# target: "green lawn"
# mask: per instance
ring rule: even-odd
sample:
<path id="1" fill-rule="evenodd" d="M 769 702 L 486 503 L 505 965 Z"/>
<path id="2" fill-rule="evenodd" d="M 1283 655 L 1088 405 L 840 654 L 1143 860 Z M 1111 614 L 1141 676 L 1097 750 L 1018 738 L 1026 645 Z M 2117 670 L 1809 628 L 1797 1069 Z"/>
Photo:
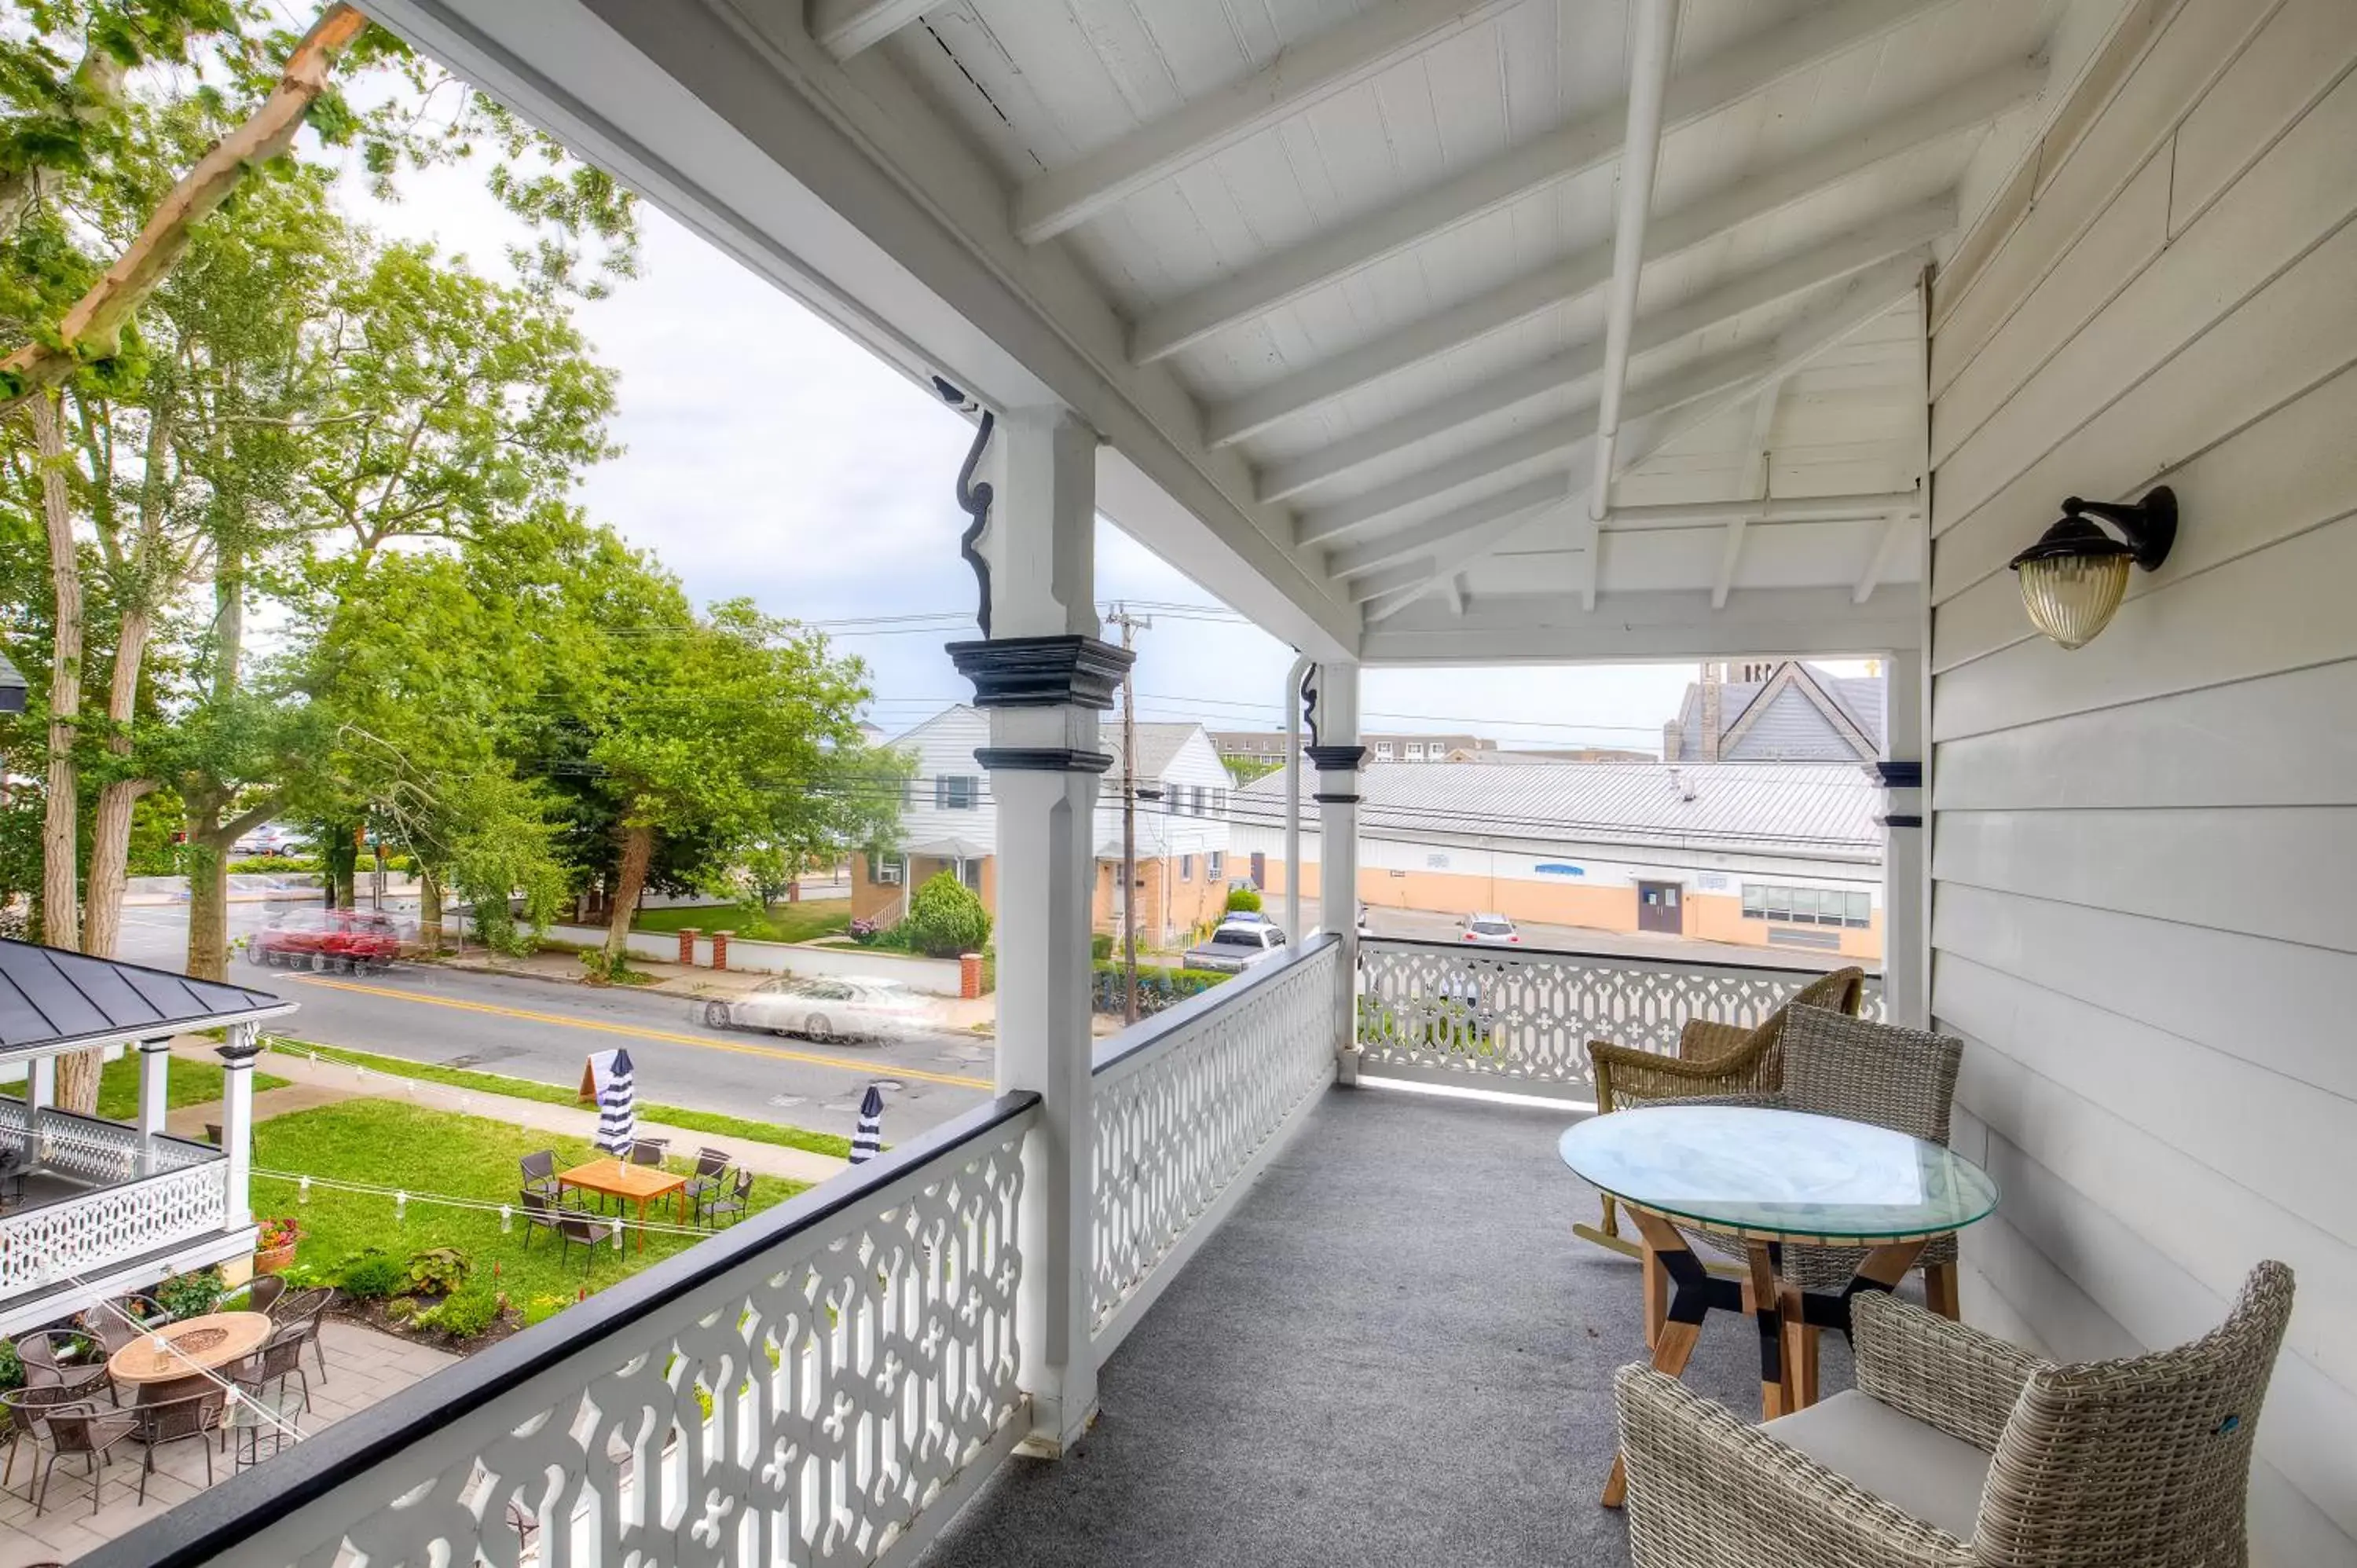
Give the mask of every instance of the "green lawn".
<path id="1" fill-rule="evenodd" d="M 584 1253 L 576 1246 L 563 1262 L 554 1236 L 532 1232 L 519 1215 L 504 1234 L 497 1213 L 423 1202 L 425 1194 L 515 1205 L 521 1155 L 554 1147 L 559 1170 L 598 1156 L 590 1144 L 481 1118 L 397 1101 L 364 1098 L 270 1119 L 255 1127 L 254 1208 L 262 1216 L 293 1218 L 307 1232 L 297 1247 L 296 1262 L 330 1277 L 350 1255 L 375 1247 L 400 1260 L 433 1247 L 457 1247 L 468 1255 L 476 1281 L 505 1293 L 528 1321 L 537 1321 L 574 1303 L 584 1283 L 595 1290 L 694 1243 L 696 1237 L 658 1233 L 627 1234 L 624 1252 L 601 1245 L 584 1273 Z M 322 1177 L 407 1190 L 413 1195 L 396 1221 L 390 1195 L 330 1191 L 317 1183 Z M 802 1190 L 801 1184 L 761 1176 L 754 1184 L 752 1208 L 765 1208 Z M 266 1172 L 310 1174 L 316 1180 L 307 1203 L 299 1203 L 296 1182 Z M 669 1208 L 649 1219 L 673 1219 Z"/>
<path id="2" fill-rule="evenodd" d="M 287 1039 L 283 1047 L 300 1053 L 316 1053 L 321 1060 L 361 1066 L 382 1073 L 481 1092 L 566 1106 L 580 1104 L 574 1089 L 495 1073 L 443 1066 Z M 844 1158 L 849 1155 L 848 1139 L 793 1126 L 694 1110 L 640 1100 L 636 1110 L 641 1119 L 694 1131 L 728 1136 Z"/>
<path id="3" fill-rule="evenodd" d="M 218 1062 L 175 1058 L 169 1065 L 167 1086 L 168 1109 L 220 1100 L 225 1070 Z M 103 1066 L 96 1114 L 106 1119 L 134 1122 L 137 1119 L 139 1071 L 135 1050 Z M 285 1086 L 288 1080 L 256 1069 L 253 1086 L 255 1092 Z"/>
<path id="4" fill-rule="evenodd" d="M 772 904 L 759 917 L 739 907 L 676 908 L 641 911 L 633 921 L 635 930 L 668 934 L 689 925 L 705 931 L 724 928 L 741 940 L 788 942 L 804 941 L 848 930 L 851 905 L 846 897 Z"/>

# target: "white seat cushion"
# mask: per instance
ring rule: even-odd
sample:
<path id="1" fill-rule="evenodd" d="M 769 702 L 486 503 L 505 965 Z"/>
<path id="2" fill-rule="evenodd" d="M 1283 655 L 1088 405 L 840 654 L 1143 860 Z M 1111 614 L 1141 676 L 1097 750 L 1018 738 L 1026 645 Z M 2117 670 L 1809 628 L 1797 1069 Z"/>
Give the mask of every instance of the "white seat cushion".
<path id="1" fill-rule="evenodd" d="M 1972 1539 L 1991 1457 L 1977 1448 L 1903 1414 L 1853 1389 L 1802 1411 L 1766 1423 L 1760 1429 L 1901 1511 L 1965 1541 Z"/>

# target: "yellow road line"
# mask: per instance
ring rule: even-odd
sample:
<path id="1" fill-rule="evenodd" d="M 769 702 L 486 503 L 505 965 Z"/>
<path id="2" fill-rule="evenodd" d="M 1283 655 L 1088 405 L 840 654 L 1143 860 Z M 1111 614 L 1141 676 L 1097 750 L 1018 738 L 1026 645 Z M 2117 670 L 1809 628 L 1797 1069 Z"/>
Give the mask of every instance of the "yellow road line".
<path id="1" fill-rule="evenodd" d="M 603 1022 L 507 1006 L 418 993 L 312 975 L 285 975 L 284 980 L 420 1004 L 724 1051 L 836 1069 L 870 1077 L 888 1077 L 990 1090 L 996 1086 L 989 1080 L 888 1064 L 850 1060 L 813 1053 L 716 1039 L 628 1025 Z"/>

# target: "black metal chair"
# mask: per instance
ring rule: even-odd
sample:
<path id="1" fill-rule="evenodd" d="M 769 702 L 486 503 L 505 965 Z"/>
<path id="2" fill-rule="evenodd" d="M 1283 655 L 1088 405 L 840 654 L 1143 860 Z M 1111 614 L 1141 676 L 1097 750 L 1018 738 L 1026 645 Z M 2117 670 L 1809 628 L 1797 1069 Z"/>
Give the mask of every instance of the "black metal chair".
<path id="1" fill-rule="evenodd" d="M 90 1336 L 71 1328 L 47 1328 L 19 1337 L 14 1343 L 28 1385 L 61 1386 L 79 1398 L 111 1386 L 105 1354 L 85 1359 L 84 1348 L 92 1342 Z"/>
<path id="2" fill-rule="evenodd" d="M 630 1164 L 646 1166 L 660 1166 L 668 1153 L 667 1140 L 634 1139 L 629 1155 Z"/>
<path id="3" fill-rule="evenodd" d="M 700 1219 L 708 1200 L 718 1194 L 725 1184 L 731 1158 L 726 1151 L 706 1146 L 698 1150 L 695 1171 L 683 1190 L 692 1212 Z"/>
<path id="4" fill-rule="evenodd" d="M 530 1249 L 533 1236 L 540 1231 L 557 1231 L 560 1214 L 567 1211 L 544 1192 L 529 1186 L 519 1192 L 519 1202 L 526 1226 L 523 1245 L 526 1250 Z"/>
<path id="5" fill-rule="evenodd" d="M 70 1454 L 82 1454 L 91 1487 L 91 1514 L 98 1513 L 102 1470 L 116 1444 L 137 1433 L 143 1412 L 103 1409 L 94 1402 L 86 1400 L 51 1406 L 47 1416 L 51 1451 L 44 1462 L 34 1498 L 36 1517 L 45 1509 L 47 1490 L 57 1460 Z M 140 1501 L 144 1502 L 144 1472 Z M 210 1448 L 208 1452 L 209 1485 L 210 1481 Z"/>
<path id="6" fill-rule="evenodd" d="M 302 1360 L 302 1351 L 308 1338 L 307 1326 L 292 1322 L 276 1327 L 262 1348 L 232 1369 L 229 1376 L 241 1392 L 260 1395 L 274 1385 L 282 1386 L 289 1377 L 300 1380 L 303 1408 L 307 1412 L 311 1408 L 307 1374 Z"/>
<path id="7" fill-rule="evenodd" d="M 174 1321 L 174 1315 L 152 1297 L 134 1293 L 91 1308 L 81 1314 L 81 1322 L 108 1357 L 156 1328 Z"/>
<path id="8" fill-rule="evenodd" d="M 556 1179 L 554 1150 L 542 1150 L 522 1155 L 519 1161 L 524 1190 L 539 1192 L 554 1203 L 562 1198 Z"/>
<path id="9" fill-rule="evenodd" d="M 585 1247 L 584 1278 L 588 1277 L 594 1263 L 597 1248 L 612 1235 L 619 1222 L 604 1221 L 576 1210 L 559 1211 L 556 1216 L 556 1231 L 561 1243 L 560 1259 L 567 1255 L 571 1245 L 579 1244 Z"/>
<path id="10" fill-rule="evenodd" d="M 704 1207 L 715 1229 L 718 1229 L 722 1216 L 728 1216 L 732 1223 L 745 1217 L 749 1211 L 749 1199 L 754 1183 L 754 1174 L 748 1169 L 739 1169 L 727 1193 L 715 1195 Z"/>
<path id="11" fill-rule="evenodd" d="M 12 1477 L 17 1448 L 29 1441 L 35 1449 L 31 1466 L 38 1467 L 40 1457 L 39 1444 L 50 1408 L 79 1402 L 71 1391 L 58 1384 L 45 1384 L 0 1391 L 0 1411 L 5 1412 L 7 1452 L 5 1466 L 0 1466 L 0 1487 L 5 1487 Z"/>
<path id="12" fill-rule="evenodd" d="M 286 1283 L 282 1276 L 272 1273 L 254 1275 L 248 1287 L 245 1309 L 269 1314 L 286 1291 Z"/>
<path id="13" fill-rule="evenodd" d="M 137 1405 L 123 1414 L 133 1419 L 132 1434 L 145 1446 L 138 1499 L 144 1504 L 147 1477 L 154 1473 L 156 1450 L 178 1442 L 195 1440 L 204 1455 L 208 1488 L 214 1483 L 213 1444 L 210 1440 L 219 1425 L 228 1395 L 228 1389 L 214 1383 L 199 1391 L 179 1397 Z M 53 1442 L 57 1432 L 57 1412 L 51 1414 Z"/>
<path id="14" fill-rule="evenodd" d="M 283 1327 L 301 1326 L 304 1338 L 312 1346 L 323 1383 L 328 1380 L 320 1329 L 325 1312 L 334 1296 L 333 1287 L 320 1286 L 282 1298 L 271 1314 L 274 1323 Z"/>

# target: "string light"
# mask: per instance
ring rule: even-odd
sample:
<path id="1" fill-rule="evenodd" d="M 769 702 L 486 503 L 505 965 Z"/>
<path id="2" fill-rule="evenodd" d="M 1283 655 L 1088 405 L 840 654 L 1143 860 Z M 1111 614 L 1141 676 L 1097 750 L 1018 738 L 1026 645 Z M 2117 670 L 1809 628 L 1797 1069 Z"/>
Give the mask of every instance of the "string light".
<path id="1" fill-rule="evenodd" d="M 396 1191 L 393 1196 L 394 1216 L 397 1221 L 404 1219 L 407 1197 L 405 1191 Z"/>
<path id="2" fill-rule="evenodd" d="M 311 1178 L 307 1174 L 299 1177 L 297 1199 L 298 1204 L 307 1205 L 310 1200 Z"/>
<path id="3" fill-rule="evenodd" d="M 511 1206 L 501 1204 L 499 1209 L 500 1230 L 502 1233 L 511 1233 L 512 1227 L 512 1213 Z"/>
<path id="4" fill-rule="evenodd" d="M 496 1217 L 503 1208 L 512 1210 L 512 1206 L 491 1200 L 467 1198 L 452 1195 L 419 1192 L 326 1176 L 257 1167 L 252 1173 L 253 1178 L 299 1184 L 307 1179 L 327 1191 L 391 1197 L 405 1202 L 478 1212 Z M 703 1227 L 653 1219 L 640 1219 L 625 1217 L 599 1219 L 599 1223 L 652 1234 L 705 1238 L 715 1232 Z"/>

